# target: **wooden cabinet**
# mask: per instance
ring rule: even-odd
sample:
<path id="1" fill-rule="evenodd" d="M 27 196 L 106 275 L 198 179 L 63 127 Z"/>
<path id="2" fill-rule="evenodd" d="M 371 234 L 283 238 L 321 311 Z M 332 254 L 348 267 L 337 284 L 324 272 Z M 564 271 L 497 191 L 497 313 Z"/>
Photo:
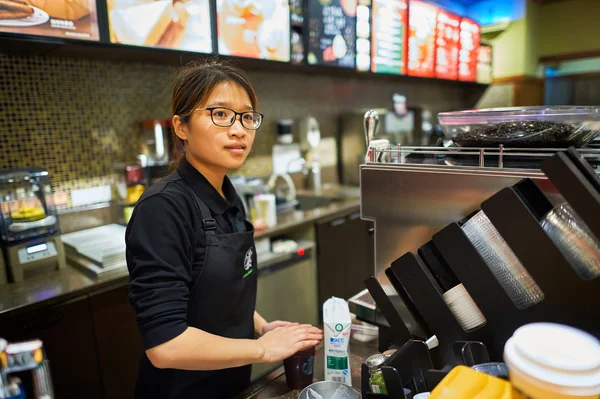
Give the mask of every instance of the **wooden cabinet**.
<path id="1" fill-rule="evenodd" d="M 101 372 L 101 377 L 106 399 L 132 398 L 137 375 L 139 363 L 142 352 L 141 336 L 138 330 L 135 318 L 135 314 L 128 302 L 128 287 L 124 286 L 90 296 L 90 306 L 98 354 L 98 360 Z"/>
<path id="2" fill-rule="evenodd" d="M 38 338 L 42 340 L 50 363 L 50 368 L 56 397 L 62 399 L 89 399 L 108 399 L 131 398 L 137 376 L 139 362 L 142 351 L 141 335 L 138 331 L 134 313 L 127 300 L 127 286 L 123 286 L 40 309 L 16 316 L 7 317 L 0 319 L 0 337 L 12 342 Z M 33 392 L 29 373 L 21 373 L 17 375 L 24 381 L 27 392 Z"/>
<path id="3" fill-rule="evenodd" d="M 57 305 L 47 307 L 16 316 L 3 318 L 0 322 L 0 336 L 12 342 L 38 338 L 42 339 L 49 362 L 56 397 L 63 399 L 79 399 L 83 397 L 91 399 L 105 398 L 101 382 L 92 321 L 87 297 L 82 297 L 71 301 Z M 30 373 L 23 373 L 18 376 L 23 379 L 27 392 L 32 392 L 30 377 Z"/>
<path id="4" fill-rule="evenodd" d="M 319 281 L 319 304 L 322 305 L 324 301 L 333 296 L 348 299 L 364 289 L 364 280 L 374 274 L 374 237 L 368 232 L 373 223 L 360 219 L 360 214 L 357 212 L 322 223 L 317 223 L 317 261 Z"/>

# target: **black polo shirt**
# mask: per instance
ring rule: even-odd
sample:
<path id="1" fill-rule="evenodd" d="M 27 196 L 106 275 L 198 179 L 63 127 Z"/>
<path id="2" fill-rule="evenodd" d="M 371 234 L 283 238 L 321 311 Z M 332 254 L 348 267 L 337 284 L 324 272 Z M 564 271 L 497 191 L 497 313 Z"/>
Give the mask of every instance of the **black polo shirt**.
<path id="1" fill-rule="evenodd" d="M 129 299 L 136 313 L 136 318 L 142 335 L 144 347 L 148 349 L 170 340 L 181 334 L 187 327 L 187 304 L 190 290 L 201 272 L 205 251 L 204 235 L 202 220 L 190 188 L 205 202 L 217 224 L 217 235 L 245 231 L 243 205 L 229 179 L 225 177 L 222 189 L 227 199 L 223 198 L 201 173 L 184 159 L 176 171 L 149 188 L 140 199 L 133 213 L 126 232 L 126 258 L 130 276 Z"/>

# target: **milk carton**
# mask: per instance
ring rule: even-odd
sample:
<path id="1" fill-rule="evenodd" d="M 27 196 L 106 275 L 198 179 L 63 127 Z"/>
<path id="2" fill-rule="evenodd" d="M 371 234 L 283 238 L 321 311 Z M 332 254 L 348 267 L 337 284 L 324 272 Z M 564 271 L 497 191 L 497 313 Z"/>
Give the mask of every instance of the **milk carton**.
<path id="1" fill-rule="evenodd" d="M 324 355 L 325 359 L 325 381 L 331 381 L 340 382 L 352 387 L 352 382 L 350 366 L 349 345 L 351 329 L 351 318 L 347 302 L 341 298 L 332 297 L 325 302 L 323 306 L 324 327 L 325 339 Z"/>

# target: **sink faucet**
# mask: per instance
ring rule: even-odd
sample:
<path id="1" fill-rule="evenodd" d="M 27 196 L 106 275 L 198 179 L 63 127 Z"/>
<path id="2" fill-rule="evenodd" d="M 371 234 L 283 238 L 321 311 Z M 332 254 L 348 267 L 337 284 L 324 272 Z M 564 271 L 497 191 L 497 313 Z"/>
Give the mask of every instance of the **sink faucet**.
<path id="1" fill-rule="evenodd" d="M 275 189 L 275 185 L 278 179 L 279 178 L 283 179 L 286 184 L 288 188 L 286 197 L 286 201 L 290 202 L 296 200 L 296 188 L 292 178 L 288 173 L 278 174 L 273 173 L 270 177 L 267 183 L 267 188 L 269 192 L 274 193 Z"/>
<path id="2" fill-rule="evenodd" d="M 309 169 L 308 164 L 305 158 L 300 157 L 292 159 L 288 163 L 287 172 L 290 173 L 291 168 L 290 166 L 298 163 L 302 165 L 302 173 L 303 175 L 305 188 L 310 188 L 314 190 L 316 194 L 320 194 L 321 188 L 321 167 L 316 154 L 313 154 L 311 164 Z M 307 183 L 308 175 L 312 173 L 312 180 L 310 185 Z"/>

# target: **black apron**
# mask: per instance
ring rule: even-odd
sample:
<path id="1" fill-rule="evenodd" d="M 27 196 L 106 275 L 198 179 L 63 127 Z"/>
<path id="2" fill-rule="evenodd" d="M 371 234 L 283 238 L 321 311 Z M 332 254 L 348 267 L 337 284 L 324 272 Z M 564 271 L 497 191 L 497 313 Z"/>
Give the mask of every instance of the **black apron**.
<path id="1" fill-rule="evenodd" d="M 193 191 L 190 187 L 202 219 L 206 245 L 206 251 L 201 273 L 190 291 L 187 319 L 188 326 L 197 328 L 212 334 L 228 338 L 241 339 L 254 339 L 254 315 L 257 285 L 257 260 L 253 234 L 253 226 L 246 221 L 246 232 L 227 234 L 217 234 L 217 222 L 212 217 L 208 207 Z M 154 368 L 144 353 L 142 357 L 135 394 L 136 399 L 158 398 L 163 399 L 206 399 L 232 398 L 250 385 L 251 365 L 236 368 L 211 371 L 194 371 Z"/>

